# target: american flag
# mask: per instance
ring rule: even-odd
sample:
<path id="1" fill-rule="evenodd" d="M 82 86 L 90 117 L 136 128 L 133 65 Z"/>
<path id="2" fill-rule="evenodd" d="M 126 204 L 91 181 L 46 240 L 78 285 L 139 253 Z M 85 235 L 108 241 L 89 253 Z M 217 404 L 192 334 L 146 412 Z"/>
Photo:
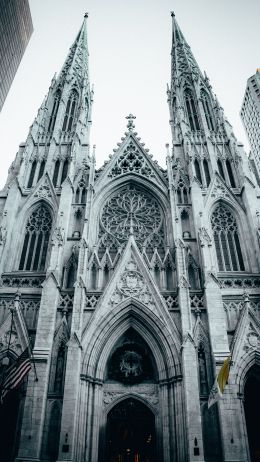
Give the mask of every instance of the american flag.
<path id="1" fill-rule="evenodd" d="M 23 352 L 13 364 L 7 369 L 1 385 L 1 402 L 5 398 L 6 394 L 11 390 L 17 389 L 20 385 L 26 375 L 27 375 L 31 368 L 31 364 L 29 350 L 27 347 Z"/>

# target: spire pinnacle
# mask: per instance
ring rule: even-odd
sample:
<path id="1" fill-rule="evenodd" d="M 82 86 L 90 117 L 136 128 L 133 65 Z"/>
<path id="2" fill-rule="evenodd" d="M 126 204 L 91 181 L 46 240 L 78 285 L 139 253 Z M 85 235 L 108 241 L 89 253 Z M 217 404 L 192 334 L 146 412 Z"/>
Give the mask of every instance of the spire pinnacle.
<path id="1" fill-rule="evenodd" d="M 69 51 L 68 55 L 60 73 L 58 80 L 63 81 L 68 77 L 76 77 L 80 81 L 85 78 L 88 82 L 88 54 L 87 31 L 87 23 L 88 13 L 85 13 L 82 25 L 78 33 L 74 42 Z"/>
<path id="2" fill-rule="evenodd" d="M 199 67 L 183 34 L 176 20 L 174 12 L 171 12 L 172 22 L 172 49 L 171 53 L 172 57 L 172 80 L 184 76 L 191 75 L 196 81 L 200 75 L 203 79 L 203 76 Z"/>

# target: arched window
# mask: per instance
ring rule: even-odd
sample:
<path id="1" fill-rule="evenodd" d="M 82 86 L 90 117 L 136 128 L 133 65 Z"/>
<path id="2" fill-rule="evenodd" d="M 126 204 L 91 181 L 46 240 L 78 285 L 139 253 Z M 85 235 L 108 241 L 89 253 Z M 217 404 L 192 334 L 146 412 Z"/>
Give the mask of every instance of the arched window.
<path id="1" fill-rule="evenodd" d="M 216 251 L 219 269 L 221 271 L 243 271 L 245 270 L 239 237 L 237 223 L 231 211 L 221 203 L 219 203 L 213 213 L 211 219 L 211 223 L 213 232 Z"/>
<path id="2" fill-rule="evenodd" d="M 57 356 L 56 365 L 55 375 L 54 384 L 54 392 L 57 393 L 61 393 L 63 389 L 64 376 L 65 370 L 65 355 L 66 357 L 65 345 L 62 343 L 59 348 Z"/>
<path id="3" fill-rule="evenodd" d="M 58 160 L 60 159 L 56 160 L 55 165 L 53 177 L 53 183 L 56 188 L 57 186 L 59 173 L 60 167 L 60 160 Z"/>
<path id="4" fill-rule="evenodd" d="M 213 131 L 215 127 L 214 128 L 213 115 L 211 104 L 208 96 L 204 90 L 202 90 L 201 93 L 201 98 L 205 116 L 208 128 L 208 129 Z"/>
<path id="5" fill-rule="evenodd" d="M 229 179 L 231 187 L 235 188 L 236 186 L 234 177 L 231 164 L 229 160 L 227 158 L 226 163 L 227 170 L 229 177 Z"/>
<path id="6" fill-rule="evenodd" d="M 197 159 L 196 158 L 194 162 L 195 172 L 196 176 L 200 183 L 202 184 L 202 178 L 201 174 L 200 165 Z"/>
<path id="7" fill-rule="evenodd" d="M 37 163 L 35 159 L 32 163 L 30 175 L 27 188 L 31 188 L 33 184 L 35 174 Z"/>
<path id="8" fill-rule="evenodd" d="M 49 209 L 42 203 L 31 215 L 27 223 L 22 252 L 19 266 L 19 270 L 36 271 L 44 271 L 45 267 L 47 253 L 52 223 L 52 218 Z"/>
<path id="9" fill-rule="evenodd" d="M 223 167 L 222 162 L 219 158 L 217 162 L 217 163 L 220 176 L 225 180 L 225 177 Z"/>
<path id="10" fill-rule="evenodd" d="M 41 160 L 43 161 L 41 162 L 38 176 L 38 180 L 36 181 L 39 181 L 43 174 L 45 169 L 45 164 L 46 164 L 45 160 Z"/>
<path id="11" fill-rule="evenodd" d="M 190 89 L 186 89 L 184 93 L 184 95 L 186 106 L 189 121 L 190 127 L 192 131 L 200 130 L 200 126 L 199 123 L 197 110 L 192 92 Z"/>
<path id="12" fill-rule="evenodd" d="M 69 163 L 67 159 L 64 162 L 62 172 L 61 181 L 61 185 L 66 178 L 67 178 Z"/>
<path id="13" fill-rule="evenodd" d="M 184 183 L 182 179 L 180 179 L 178 183 L 177 194 L 178 203 L 183 204 L 188 204 L 189 202 L 189 194 L 187 186 Z"/>
<path id="14" fill-rule="evenodd" d="M 59 90 L 57 90 L 56 94 L 55 94 L 53 106 L 51 115 L 48 128 L 48 132 L 51 133 L 52 133 L 55 125 L 57 114 L 61 97 L 61 91 Z"/>
<path id="15" fill-rule="evenodd" d="M 73 127 L 74 118 L 76 113 L 78 98 L 78 94 L 76 90 L 74 88 L 71 93 L 68 100 L 63 124 L 62 131 L 71 131 Z"/>
<path id="16" fill-rule="evenodd" d="M 198 357 L 199 375 L 200 395 L 206 397 L 208 394 L 208 382 L 207 375 L 206 358 L 204 348 L 200 345 L 198 349 Z"/>
<path id="17" fill-rule="evenodd" d="M 204 172 L 207 186 L 209 186 L 211 180 L 210 178 L 210 174 L 207 160 L 205 158 L 203 161 Z"/>

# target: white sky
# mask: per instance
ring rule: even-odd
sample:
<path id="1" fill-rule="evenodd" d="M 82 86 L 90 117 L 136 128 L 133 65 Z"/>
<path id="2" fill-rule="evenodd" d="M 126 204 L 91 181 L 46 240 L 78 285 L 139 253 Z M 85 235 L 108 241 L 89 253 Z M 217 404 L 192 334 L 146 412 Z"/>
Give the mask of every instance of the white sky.
<path id="1" fill-rule="evenodd" d="M 97 145 L 97 166 L 100 166 L 123 136 L 126 125 L 125 116 L 132 112 L 136 117 L 136 130 L 160 164 L 165 167 L 165 143 L 170 142 L 169 115 L 166 97 L 166 84 L 170 79 L 171 24 L 170 10 L 174 10 L 179 24 L 202 70 L 206 72 L 238 139 L 248 148 L 246 136 L 240 120 L 239 112 L 247 80 L 260 65 L 259 46 L 259 32 L 260 0 L 254 0 L 102 0 L 30 0 L 34 31 L 0 116 L 0 153 L 1 159 L 0 186 L 4 185 L 8 169 L 18 149 L 19 143 L 26 140 L 29 128 L 48 89 L 52 76 L 59 71 L 81 25 L 84 13 L 89 12 L 88 26 L 90 77 L 95 89 L 92 123 L 91 143 Z"/>

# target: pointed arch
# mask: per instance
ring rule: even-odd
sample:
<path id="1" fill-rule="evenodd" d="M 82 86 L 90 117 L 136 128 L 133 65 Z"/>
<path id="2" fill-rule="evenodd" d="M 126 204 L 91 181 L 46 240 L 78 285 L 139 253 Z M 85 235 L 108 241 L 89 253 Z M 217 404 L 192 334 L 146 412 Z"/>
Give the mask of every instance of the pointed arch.
<path id="1" fill-rule="evenodd" d="M 234 214 L 228 206 L 222 202 L 218 202 L 211 216 L 211 224 L 214 238 L 216 253 L 219 269 L 219 271 L 245 271 L 244 261 L 240 242 L 239 231 L 236 218 L 235 218 Z"/>
<path id="2" fill-rule="evenodd" d="M 194 163 L 195 173 L 198 180 L 201 184 L 202 186 L 202 178 L 200 164 L 198 160 L 199 159 L 195 159 Z"/>
<path id="3" fill-rule="evenodd" d="M 200 130 L 200 126 L 199 121 L 197 107 L 195 101 L 194 95 L 192 91 L 188 86 L 184 90 L 184 98 L 186 106 L 186 110 L 188 117 L 190 127 L 192 131 Z"/>
<path id="4" fill-rule="evenodd" d="M 52 215 L 49 208 L 45 203 L 42 202 L 35 207 L 28 219 L 25 229 L 25 233 L 19 266 L 19 270 L 30 271 L 45 271 L 46 260 L 52 225 Z"/>
<path id="5" fill-rule="evenodd" d="M 106 312 L 101 318 L 92 321 L 92 325 L 88 327 L 87 340 L 84 331 L 82 342 L 84 353 L 84 357 L 82 367 L 82 373 L 97 379 L 103 379 L 108 358 L 113 347 L 120 336 L 130 328 L 133 328 L 146 342 L 153 353 L 160 380 L 167 380 L 180 373 L 180 360 L 178 351 L 179 335 L 176 329 L 176 336 L 169 335 L 168 327 L 157 315 L 144 305 L 137 300 L 128 299 L 114 307 L 110 312 Z M 91 335 L 91 342 L 89 340 Z"/>
<path id="6" fill-rule="evenodd" d="M 56 120 L 60 102 L 61 96 L 61 91 L 62 90 L 58 89 L 55 94 L 54 99 L 52 111 L 49 122 L 48 130 L 49 134 L 53 132 Z"/>
<path id="7" fill-rule="evenodd" d="M 68 173 L 69 164 L 69 160 L 67 159 L 66 158 L 63 164 L 61 179 L 61 185 L 67 177 Z"/>
<path id="8" fill-rule="evenodd" d="M 73 130 L 74 122 L 74 121 L 76 114 L 78 103 L 79 96 L 77 90 L 74 88 L 71 92 L 67 102 L 66 108 L 63 125 L 62 130 L 63 132 L 67 131 L 71 132 Z"/>
<path id="9" fill-rule="evenodd" d="M 206 181 L 207 188 L 210 184 L 211 180 L 209 168 L 208 162 L 205 158 L 203 161 L 203 163 L 204 173 Z"/>
<path id="10" fill-rule="evenodd" d="M 31 168 L 30 174 L 27 187 L 30 188 L 33 186 L 34 179 L 37 163 L 36 159 L 34 159 L 32 163 Z"/>
<path id="11" fill-rule="evenodd" d="M 205 90 L 203 88 L 201 91 L 201 99 L 205 116 L 207 124 L 209 130 L 214 131 L 215 127 L 213 112 L 212 107 L 209 96 Z"/>

